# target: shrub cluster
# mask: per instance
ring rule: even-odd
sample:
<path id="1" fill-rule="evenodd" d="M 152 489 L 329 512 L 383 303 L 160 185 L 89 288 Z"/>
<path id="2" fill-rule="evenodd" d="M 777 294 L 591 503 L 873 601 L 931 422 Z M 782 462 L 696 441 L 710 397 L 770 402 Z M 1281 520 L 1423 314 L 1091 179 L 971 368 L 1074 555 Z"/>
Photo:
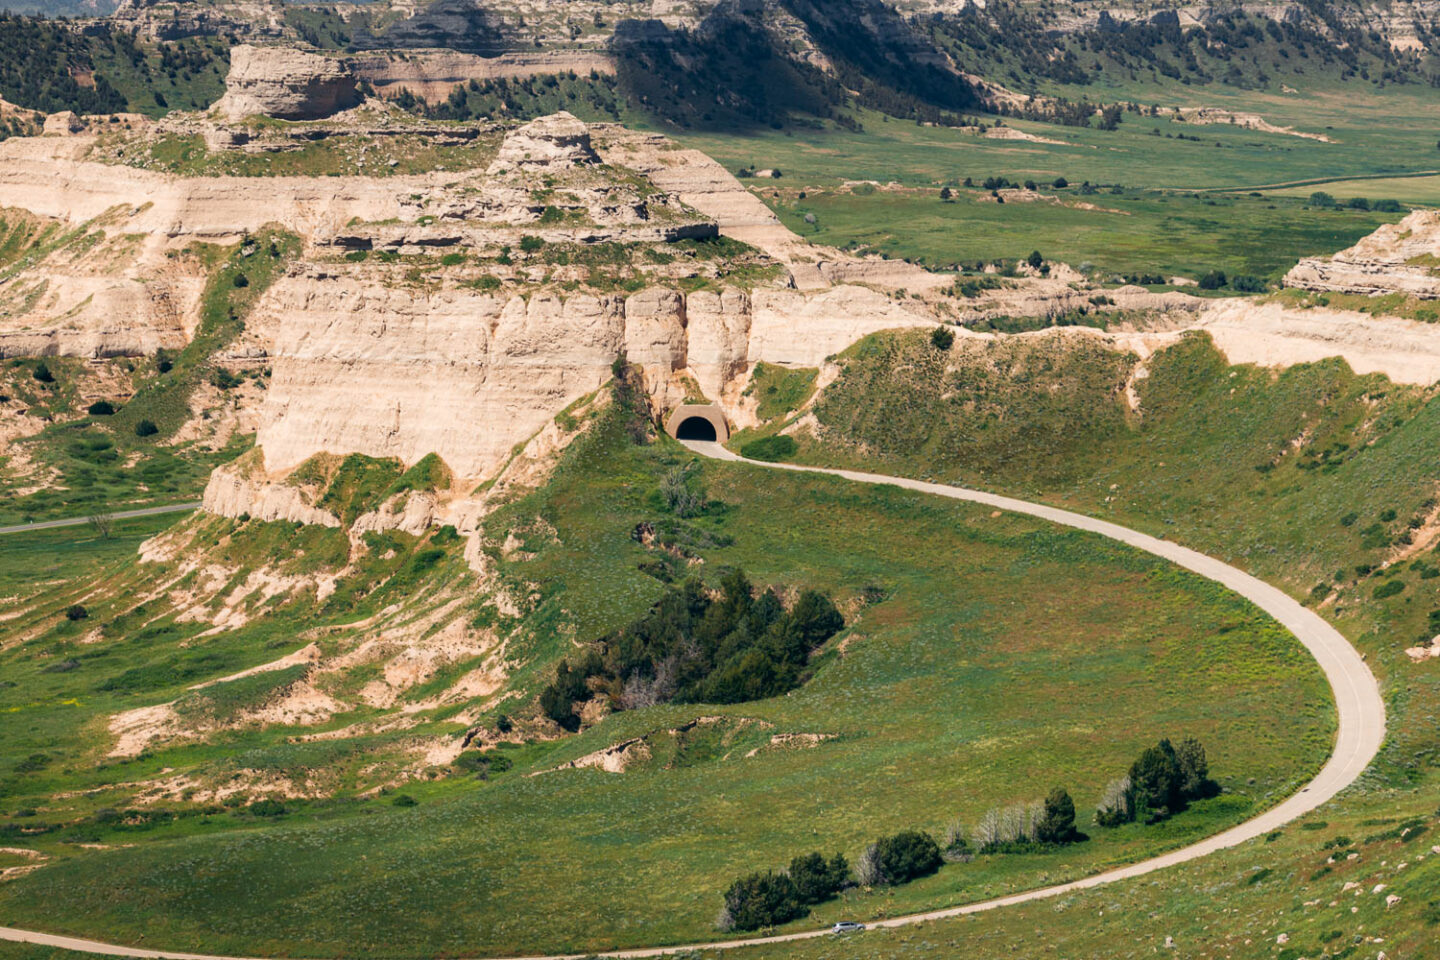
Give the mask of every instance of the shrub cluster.
<path id="1" fill-rule="evenodd" d="M 737 879 L 724 894 L 724 905 L 715 924 L 722 930 L 757 930 L 761 927 L 771 927 L 804 917 L 812 906 L 828 900 L 850 884 L 850 865 L 839 852 L 829 859 L 819 852 L 796 856 L 787 872 L 761 872 Z"/>
<path id="2" fill-rule="evenodd" d="M 856 874 L 860 883 L 867 886 L 897 885 L 937 872 L 944 861 L 938 844 L 926 831 L 907 830 L 875 841 L 866 847 L 857 863 Z"/>
<path id="3" fill-rule="evenodd" d="M 1191 800 L 1213 796 L 1219 792 L 1219 785 L 1209 777 L 1205 750 L 1199 741 L 1191 736 L 1174 745 L 1166 738 L 1142 752 L 1132 765 L 1128 775 L 1108 784 L 1096 811 L 1096 822 L 1103 827 L 1111 827 L 1137 820 L 1152 823 L 1165 819 L 1184 809 Z"/>
<path id="4" fill-rule="evenodd" d="M 843 618 L 829 598 L 814 590 L 803 591 L 788 612 L 772 589 L 757 597 L 744 571 L 736 569 L 723 579 L 718 597 L 712 599 L 701 582 L 693 578 L 667 592 L 643 617 L 601 640 L 573 664 L 564 659 L 557 669 L 556 680 L 541 691 L 540 706 L 546 715 L 568 729 L 579 727 L 574 706 L 597 695 L 606 697 L 616 709 L 631 709 L 667 702 L 737 703 L 780 695 L 802 684 L 809 655 L 844 627 Z"/>
<path id="5" fill-rule="evenodd" d="M 1087 836 L 1076 829 L 1074 802 L 1066 790 L 1055 786 L 1044 800 L 1017 804 L 987 811 L 973 829 L 967 842 L 958 824 L 947 834 L 947 852 L 951 857 L 969 854 L 1023 852 L 1065 845 L 1086 840 Z"/>
<path id="6" fill-rule="evenodd" d="M 793 858 L 787 871 L 754 873 L 734 881 L 725 893 L 724 904 L 715 926 L 723 930 L 751 930 L 778 925 L 809 914 L 809 906 L 829 900 L 851 883 L 849 866 L 845 857 L 838 853 L 827 860 L 819 851 Z"/>
<path id="7" fill-rule="evenodd" d="M 742 445 L 740 452 L 743 457 L 750 459 L 771 462 L 783 461 L 794 455 L 798 450 L 798 443 L 789 435 L 774 435 L 750 441 Z"/>

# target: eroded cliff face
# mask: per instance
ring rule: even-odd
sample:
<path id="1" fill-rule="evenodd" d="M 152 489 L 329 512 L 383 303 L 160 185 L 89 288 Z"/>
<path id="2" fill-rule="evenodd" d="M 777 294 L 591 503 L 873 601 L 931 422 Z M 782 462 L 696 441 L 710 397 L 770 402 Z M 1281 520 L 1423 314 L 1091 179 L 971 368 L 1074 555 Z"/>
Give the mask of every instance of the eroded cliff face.
<path id="1" fill-rule="evenodd" d="M 843 288 L 817 295 L 781 290 L 699 292 L 688 295 L 659 286 L 624 295 L 539 293 L 530 297 L 489 295 L 466 289 L 422 290 L 386 286 L 383 276 L 354 274 L 341 283 L 332 274 L 316 271 L 282 280 L 268 292 L 254 320 L 274 328 L 273 369 L 257 439 L 269 473 L 282 474 L 320 451 L 397 458 L 408 465 L 434 452 L 460 477 L 487 478 L 570 403 L 597 389 L 611 377 L 611 362 L 621 353 L 641 367 L 657 406 L 668 406 L 683 398 L 682 378 L 690 377 L 707 395 L 723 401 L 734 394 L 751 367 L 759 361 L 815 366 L 859 337 L 883 328 L 934 323 L 931 319 L 864 288 Z"/>
<path id="2" fill-rule="evenodd" d="M 309 274 L 280 282 L 266 299 L 264 311 L 276 315 L 273 374 L 257 439 L 271 471 L 285 471 L 320 451 L 395 457 L 408 464 L 434 451 L 461 476 L 482 476 L 574 399 L 597 388 L 608 377 L 610 361 L 626 346 L 623 300 L 578 295 L 564 301 L 552 296 L 499 298 L 470 291 L 397 290 L 355 283 L 337 284 Z"/>
<path id="3" fill-rule="evenodd" d="M 281 46 L 262 47 L 250 45 L 236 45 L 230 50 L 230 68 L 226 80 L 226 93 L 214 107 L 224 116 L 235 119 L 261 115 L 287 120 L 308 120 L 321 119 L 358 105 L 361 100 L 357 79 L 348 66 L 340 60 Z"/>
<path id="4" fill-rule="evenodd" d="M 1304 258 L 1286 274 L 1286 286 L 1319 291 L 1372 295 L 1398 293 L 1429 299 L 1440 298 L 1440 210 L 1417 210 L 1395 224 L 1384 225 L 1351 247 L 1328 257 Z"/>

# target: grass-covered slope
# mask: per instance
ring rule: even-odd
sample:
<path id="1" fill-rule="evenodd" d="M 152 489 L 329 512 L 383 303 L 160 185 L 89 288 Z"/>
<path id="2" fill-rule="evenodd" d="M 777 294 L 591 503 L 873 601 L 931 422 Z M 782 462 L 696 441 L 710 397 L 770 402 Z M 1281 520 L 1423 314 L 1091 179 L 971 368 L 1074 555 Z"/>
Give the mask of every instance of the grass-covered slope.
<path id="1" fill-rule="evenodd" d="M 1144 360 L 1120 356 L 1083 337 L 1028 336 L 942 356 L 923 335 L 872 337 L 840 358 L 845 371 L 815 404 L 820 440 L 801 441 L 800 459 L 952 481 L 1045 500 L 1171 538 L 1246 568 L 1312 603 L 1364 651 L 1382 680 L 1389 714 L 1387 744 L 1362 782 L 1300 826 L 1154 878 L 974 920 L 959 920 L 825 952 L 829 956 L 872 955 L 874 949 L 918 957 L 936 943 L 979 956 L 1001 956 L 1039 941 L 1070 957 L 1114 956 L 1117 942 L 1136 955 L 1149 955 L 1173 935 L 1182 949 L 1228 956 L 1373 956 L 1382 942 L 1389 957 L 1427 956 L 1440 920 L 1433 850 L 1440 807 L 1440 748 L 1432 722 L 1440 696 L 1435 660 L 1414 663 L 1404 651 L 1440 632 L 1440 566 L 1435 555 L 1437 473 L 1432 452 L 1440 425 L 1433 390 L 1392 384 L 1380 376 L 1356 376 L 1339 360 L 1276 371 L 1228 364 L 1204 336 L 1193 336 Z M 766 955 L 811 956 L 812 947 L 795 947 Z"/>
<path id="2" fill-rule="evenodd" d="M 59 619 L 26 618 L 28 636 L 4 654 L 20 687 L 0 691 L 17 731 L 40 718 L 69 746 L 40 771 L 7 774 L 1 805 L 16 836 L 38 821 L 57 825 L 22 841 L 52 855 L 46 866 L 0 887 L 0 914 L 10 923 L 228 952 L 313 956 L 582 950 L 705 938 L 730 879 L 816 848 L 854 854 L 874 836 L 913 826 L 934 831 L 1062 784 L 1076 797 L 1090 841 L 1060 851 L 983 857 L 887 893 L 858 892 L 819 909 L 808 924 L 960 902 L 1137 859 L 1233 823 L 1295 788 L 1328 752 L 1333 725 L 1324 681 L 1297 644 L 1246 603 L 1163 563 L 1093 537 L 970 506 L 822 477 L 777 476 L 737 465 L 703 465 L 704 514 L 683 520 L 666 513 L 661 481 L 690 455 L 667 441 L 636 447 L 613 412 L 573 444 L 548 484 L 487 519 L 487 583 L 476 591 L 442 530 L 430 543 L 374 542 L 327 601 L 293 593 L 241 628 L 195 638 L 196 625 L 153 623 L 97 603 L 90 622 L 116 625 L 92 645 Z M 532 742 L 504 750 L 514 766 L 484 781 L 454 773 L 405 785 L 416 806 L 368 796 L 280 803 L 287 812 L 170 797 L 152 805 L 173 815 L 140 831 L 105 819 L 94 809 L 165 767 L 262 767 L 293 782 L 351 755 L 350 771 L 374 760 L 377 736 L 299 743 L 303 729 L 248 724 L 201 745 L 159 746 L 132 760 L 95 763 L 108 747 L 101 718 L 110 710 L 179 697 L 200 713 L 255 694 L 250 685 L 196 698 L 184 686 L 278 656 L 399 601 L 431 607 L 439 596 L 461 599 L 457 614 L 506 638 L 507 684 L 521 695 L 479 718 L 487 731 L 503 709 Z M 813 680 L 786 697 L 725 707 L 673 705 L 613 714 L 573 737 L 538 740 L 531 697 L 563 653 L 631 620 L 665 589 L 651 573 L 664 553 L 631 537 L 644 520 L 663 526 L 712 585 L 729 565 L 742 566 L 756 583 L 825 591 L 848 612 L 850 627 L 820 653 Z M 1160 825 L 1096 829 L 1087 820 L 1102 787 L 1158 736 L 1200 736 L 1225 792 Z M 284 526 L 207 521 L 190 532 L 230 557 L 291 574 L 340 564 L 338 531 L 309 531 L 299 559 Z M 646 745 L 624 772 L 554 768 L 637 737 Z M 203 658 L 192 677 L 160 677 L 116 700 L 111 677 L 150 678 L 145 667 Z M 49 801 L 46 796 L 83 783 L 86 800 Z M 319 726 L 330 731 L 368 716 L 358 711 Z M 48 601 L 53 618 L 72 598 L 57 591 Z M 83 666 L 57 673 L 46 667 L 72 656 Z M 62 900 L 75 906 L 61 919 L 43 905 Z M 27 757 L 36 740 L 6 736 Z M 303 618 L 310 632 L 298 638 L 286 625 Z M 500 586 L 516 605 L 489 603 Z"/>

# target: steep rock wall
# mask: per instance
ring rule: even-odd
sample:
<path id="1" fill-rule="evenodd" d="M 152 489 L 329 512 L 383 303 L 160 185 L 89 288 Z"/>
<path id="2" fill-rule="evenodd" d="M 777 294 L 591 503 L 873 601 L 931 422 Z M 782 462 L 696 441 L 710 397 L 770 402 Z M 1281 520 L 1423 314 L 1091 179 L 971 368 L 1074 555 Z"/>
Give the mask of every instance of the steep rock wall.
<path id="1" fill-rule="evenodd" d="M 257 328 L 274 330 L 273 371 L 257 438 L 268 472 L 285 472 L 318 452 L 396 457 L 408 464 L 433 451 L 463 477 L 486 477 L 566 406 L 609 380 L 611 362 L 621 351 L 644 369 L 646 381 L 662 404 L 675 399 L 666 393 L 676 374 L 689 373 L 707 394 L 720 400 L 757 360 L 815 366 L 859 337 L 883 328 L 934 323 L 877 293 L 860 288 L 841 288 L 813 296 L 784 290 L 701 292 L 686 297 L 672 289 L 650 288 L 628 296 L 543 295 L 501 298 L 466 289 L 434 291 L 390 287 L 353 277 L 341 282 L 319 270 L 282 279 L 265 295 L 252 321 Z"/>
<path id="2" fill-rule="evenodd" d="M 86 222 L 113 210 L 129 211 L 118 230 L 171 237 L 230 238 L 274 222 L 307 237 L 333 234 L 352 219 L 383 220 L 400 217 L 402 200 L 458 179 L 460 174 L 436 174 L 412 177 L 176 177 L 148 170 L 82 160 L 89 138 L 17 138 L 0 142 L 0 206 L 13 206 L 72 223 Z"/>
<path id="3" fill-rule="evenodd" d="M 610 363 L 626 344 L 623 301 L 576 295 L 565 301 L 549 296 L 503 299 L 471 291 L 426 291 L 331 283 L 314 273 L 285 279 L 269 291 L 258 312 L 277 329 L 273 374 L 257 439 L 270 471 L 286 471 L 319 451 L 398 457 L 407 464 L 435 451 L 461 476 L 482 476 L 568 404 L 608 379 Z"/>

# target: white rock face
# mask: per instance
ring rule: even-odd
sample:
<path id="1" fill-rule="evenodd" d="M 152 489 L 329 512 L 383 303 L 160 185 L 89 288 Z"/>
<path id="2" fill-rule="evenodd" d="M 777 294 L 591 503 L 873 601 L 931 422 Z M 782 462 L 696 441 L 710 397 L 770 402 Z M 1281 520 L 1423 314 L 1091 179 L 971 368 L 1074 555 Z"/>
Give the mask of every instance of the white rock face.
<path id="1" fill-rule="evenodd" d="M 589 127 L 570 113 L 563 111 L 531 121 L 506 136 L 490 168 L 492 174 L 502 171 L 537 170 L 598 163 L 599 159 L 592 146 Z"/>
<path id="2" fill-rule="evenodd" d="M 333 283 L 313 274 L 285 279 L 269 290 L 259 310 L 277 330 L 272 382 L 262 412 L 258 439 L 270 471 L 287 470 L 320 451 L 400 458 L 407 465 L 434 451 L 460 476 L 480 476 L 503 461 L 514 445 L 540 430 L 561 408 L 608 380 L 610 364 L 625 344 L 624 303 L 617 298 L 533 296 L 502 299 L 470 291 L 435 292 Z"/>
<path id="3" fill-rule="evenodd" d="M 1440 298 L 1440 210 L 1416 210 L 1398 223 L 1384 225 L 1348 249 L 1329 257 L 1304 258 L 1286 274 L 1286 286 L 1319 291 L 1372 295 L 1402 293 L 1424 298 Z"/>
<path id="4" fill-rule="evenodd" d="M 425 291 L 351 279 L 341 284 L 318 270 L 282 279 L 267 292 L 251 321 L 255 327 L 274 330 L 273 370 L 257 438 L 270 473 L 287 471 L 320 451 L 398 458 L 408 466 L 429 453 L 438 454 L 459 477 L 487 477 L 568 405 L 608 381 L 612 361 L 621 351 L 643 367 L 651 391 L 662 396 L 676 373 L 690 373 L 710 397 L 721 399 L 758 360 L 814 367 L 858 338 L 881 329 L 934 323 L 864 288 L 839 288 L 814 296 L 783 290 L 703 292 L 686 297 L 671 289 L 649 287 L 627 297 L 541 294 L 503 298 L 468 290 Z"/>
<path id="5" fill-rule="evenodd" d="M 741 377 L 747 368 L 752 314 L 751 297 L 742 291 L 728 288 L 722 292 L 699 291 L 690 295 L 686 302 L 688 370 L 707 397 L 722 398 L 727 386 Z"/>
<path id="6" fill-rule="evenodd" d="M 339 527 L 339 517 L 306 502 L 298 488 L 281 484 L 268 484 L 262 478 L 251 477 L 231 464 L 217 469 L 212 473 L 203 496 L 203 508 L 210 513 L 232 517 L 247 515 L 255 519 L 266 521 L 283 520 L 332 527 Z"/>
<path id="7" fill-rule="evenodd" d="M 359 104 L 361 98 L 355 77 L 344 63 L 339 60 L 290 48 L 240 45 L 231 48 L 225 95 L 214 106 L 225 118 L 236 119 L 259 115 L 288 120 L 310 120 L 321 119 Z"/>
<path id="8" fill-rule="evenodd" d="M 1232 363 L 1249 363 L 1282 368 L 1342 356 L 1354 371 L 1361 374 L 1379 372 L 1400 383 L 1429 384 L 1440 381 L 1440 345 L 1434 324 L 1394 318 L 1376 318 L 1358 312 L 1327 309 L 1290 309 L 1279 303 L 1254 304 L 1242 299 L 1217 301 L 1200 316 L 1197 327 L 1206 330 Z"/>

